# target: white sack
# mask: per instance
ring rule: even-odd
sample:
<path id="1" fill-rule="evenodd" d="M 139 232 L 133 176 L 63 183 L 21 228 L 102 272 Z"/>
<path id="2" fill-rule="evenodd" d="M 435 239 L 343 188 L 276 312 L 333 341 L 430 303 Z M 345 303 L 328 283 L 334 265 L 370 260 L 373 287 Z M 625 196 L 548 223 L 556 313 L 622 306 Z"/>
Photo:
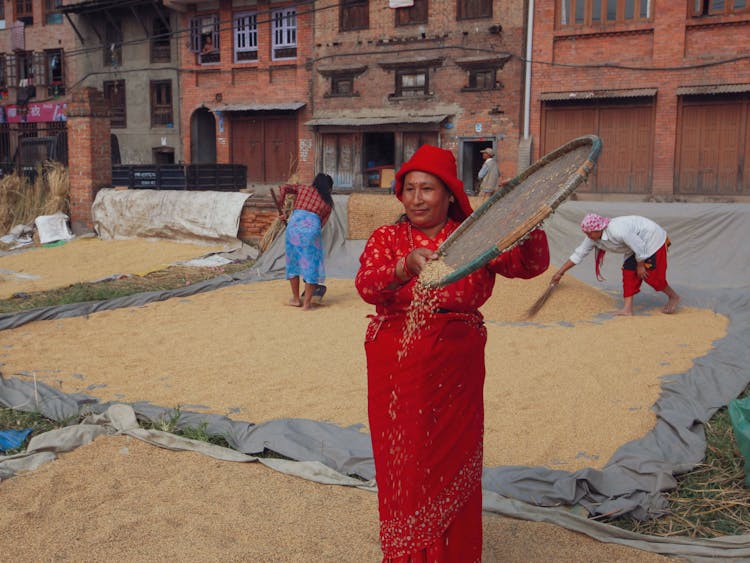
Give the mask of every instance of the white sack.
<path id="1" fill-rule="evenodd" d="M 63 213 L 55 213 L 57 214 L 38 216 L 35 220 L 35 224 L 39 234 L 40 243 L 43 244 L 64 240 L 69 240 L 75 238 L 68 226 L 68 216 Z"/>

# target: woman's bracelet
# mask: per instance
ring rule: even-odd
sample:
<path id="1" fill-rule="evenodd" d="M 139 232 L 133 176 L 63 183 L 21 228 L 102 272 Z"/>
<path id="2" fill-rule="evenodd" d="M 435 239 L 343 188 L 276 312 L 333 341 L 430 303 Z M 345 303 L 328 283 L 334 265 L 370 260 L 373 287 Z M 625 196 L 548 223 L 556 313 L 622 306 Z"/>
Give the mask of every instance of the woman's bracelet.
<path id="1" fill-rule="evenodd" d="M 406 265 L 406 257 L 404 256 L 399 259 L 396 264 L 394 271 L 395 276 L 397 280 L 401 283 L 407 283 L 414 275 L 410 271 Z M 399 274 L 399 265 L 401 268 L 401 274 Z M 402 276 L 407 278 L 402 281 Z"/>
<path id="2" fill-rule="evenodd" d="M 404 274 L 410 279 L 414 277 L 416 275 L 413 273 L 408 269 L 406 255 L 403 259 L 402 266 Z"/>

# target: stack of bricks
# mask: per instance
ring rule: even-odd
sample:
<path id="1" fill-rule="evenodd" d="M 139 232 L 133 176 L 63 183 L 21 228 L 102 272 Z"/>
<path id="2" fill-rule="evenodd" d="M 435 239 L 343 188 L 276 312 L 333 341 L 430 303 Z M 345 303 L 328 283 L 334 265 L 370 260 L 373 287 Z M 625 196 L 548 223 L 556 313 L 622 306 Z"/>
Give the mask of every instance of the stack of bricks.
<path id="1" fill-rule="evenodd" d="M 273 200 L 269 197 L 258 197 L 254 196 L 246 201 L 242 210 L 239 223 L 238 238 L 244 241 L 259 241 L 273 222 L 278 216 L 278 212 Z"/>

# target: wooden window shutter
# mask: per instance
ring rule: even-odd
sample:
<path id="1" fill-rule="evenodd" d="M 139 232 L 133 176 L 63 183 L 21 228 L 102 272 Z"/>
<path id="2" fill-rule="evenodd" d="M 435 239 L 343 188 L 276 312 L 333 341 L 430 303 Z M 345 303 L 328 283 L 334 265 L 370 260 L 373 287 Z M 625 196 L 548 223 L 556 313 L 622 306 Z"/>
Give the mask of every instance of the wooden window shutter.
<path id="1" fill-rule="evenodd" d="M 196 18 L 191 18 L 190 23 L 189 47 L 191 52 L 198 53 L 201 51 L 201 24 L 202 18 Z"/>

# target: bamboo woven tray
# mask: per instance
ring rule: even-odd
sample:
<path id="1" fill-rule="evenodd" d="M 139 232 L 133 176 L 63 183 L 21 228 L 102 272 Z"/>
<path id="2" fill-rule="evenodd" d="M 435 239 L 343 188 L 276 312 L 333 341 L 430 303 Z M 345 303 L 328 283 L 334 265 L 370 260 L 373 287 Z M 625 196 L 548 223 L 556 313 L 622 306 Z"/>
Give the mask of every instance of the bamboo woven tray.
<path id="1" fill-rule="evenodd" d="M 443 263 L 439 271 L 447 272 L 435 282 L 430 281 L 429 286 L 441 287 L 456 281 L 483 266 L 493 258 L 510 249 L 544 221 L 590 174 L 601 151 L 602 143 L 598 136 L 590 135 L 577 138 L 547 154 L 510 181 L 471 214 L 440 247 L 438 253 Z"/>

